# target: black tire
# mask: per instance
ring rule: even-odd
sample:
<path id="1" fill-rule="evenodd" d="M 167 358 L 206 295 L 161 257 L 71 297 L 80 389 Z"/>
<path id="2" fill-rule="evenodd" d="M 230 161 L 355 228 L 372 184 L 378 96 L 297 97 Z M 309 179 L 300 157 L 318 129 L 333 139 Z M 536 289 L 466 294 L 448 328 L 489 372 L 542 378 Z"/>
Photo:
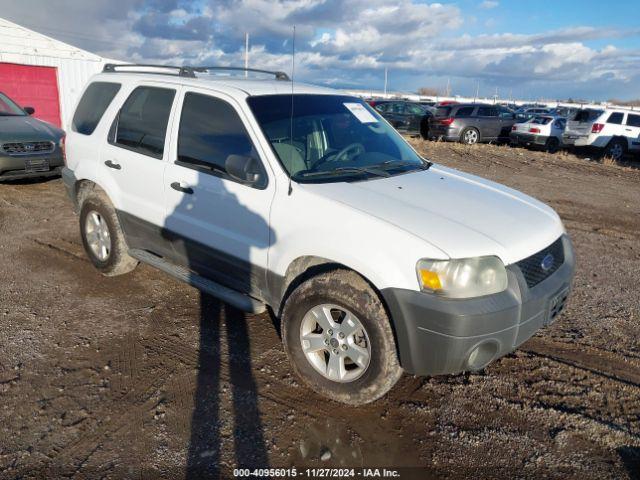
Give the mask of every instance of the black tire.
<path id="1" fill-rule="evenodd" d="M 610 157 L 617 161 L 622 159 L 626 152 L 628 146 L 626 140 L 618 138 L 612 138 L 605 148 L 604 152 L 604 156 Z"/>
<path id="2" fill-rule="evenodd" d="M 401 376 L 403 371 L 398 360 L 395 342 L 389 319 L 380 298 L 367 282 L 355 272 L 347 270 L 335 270 L 314 277 L 301 284 L 291 293 L 284 307 L 282 317 L 282 334 L 284 347 L 294 371 L 302 381 L 319 394 L 339 402 L 352 405 L 360 405 L 372 402 L 384 395 L 393 387 Z M 328 379 L 314 368 L 303 352 L 300 338 L 301 326 L 305 315 L 314 307 L 323 304 L 332 304 L 345 308 L 354 314 L 366 330 L 371 347 L 371 354 L 368 366 L 360 377 L 350 382 L 342 383 Z"/>
<path id="3" fill-rule="evenodd" d="M 460 133 L 460 143 L 464 144 L 469 145 L 477 144 L 480 140 L 480 135 L 479 130 L 473 127 L 467 127 Z"/>
<path id="4" fill-rule="evenodd" d="M 80 210 L 80 233 L 85 251 L 92 264 L 105 276 L 115 276 L 124 274 L 133 270 L 138 264 L 137 260 L 128 255 L 128 248 L 115 210 L 105 192 L 96 187 L 81 192 L 79 196 Z M 87 216 L 93 212 L 97 213 L 106 223 L 109 232 L 111 248 L 105 260 L 98 258 L 89 245 L 87 238 Z"/>
<path id="5" fill-rule="evenodd" d="M 549 137 L 546 143 L 546 148 L 547 152 L 551 153 L 555 153 L 559 151 L 560 147 L 560 142 L 558 138 L 556 137 Z"/>

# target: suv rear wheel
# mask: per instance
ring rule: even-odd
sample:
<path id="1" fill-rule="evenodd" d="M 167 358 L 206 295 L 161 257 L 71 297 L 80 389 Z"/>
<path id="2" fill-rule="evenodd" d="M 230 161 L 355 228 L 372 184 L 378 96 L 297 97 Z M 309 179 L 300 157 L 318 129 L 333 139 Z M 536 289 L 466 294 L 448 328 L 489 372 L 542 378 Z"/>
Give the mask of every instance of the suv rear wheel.
<path id="1" fill-rule="evenodd" d="M 298 286 L 287 299 L 282 315 L 283 343 L 294 370 L 304 383 L 320 394 L 345 404 L 360 405 L 374 401 L 389 391 L 403 374 L 397 356 L 395 342 L 387 314 L 378 296 L 363 278 L 354 272 L 346 270 L 337 270 L 314 277 Z"/>
<path id="2" fill-rule="evenodd" d="M 472 127 L 466 127 L 462 132 L 460 138 L 460 142 L 464 144 L 470 145 L 478 143 L 479 139 L 480 139 L 480 135 L 478 130 Z"/>
<path id="3" fill-rule="evenodd" d="M 137 266 L 138 261 L 128 255 L 128 249 L 114 208 L 104 192 L 95 188 L 82 195 L 80 211 L 80 230 L 83 246 L 92 264 L 105 276 L 114 276 L 128 273 Z"/>
<path id="4" fill-rule="evenodd" d="M 625 153 L 627 149 L 627 145 L 625 140 L 618 138 L 612 138 L 605 148 L 604 155 L 612 158 L 615 160 L 621 160 Z"/>

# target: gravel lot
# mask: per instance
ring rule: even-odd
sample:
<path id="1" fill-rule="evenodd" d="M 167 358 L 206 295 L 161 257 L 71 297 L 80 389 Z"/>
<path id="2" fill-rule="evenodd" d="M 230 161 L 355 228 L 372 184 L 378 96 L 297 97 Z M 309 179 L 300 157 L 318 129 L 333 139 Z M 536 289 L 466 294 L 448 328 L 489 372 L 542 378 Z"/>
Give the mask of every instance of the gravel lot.
<path id="1" fill-rule="evenodd" d="M 479 373 L 425 379 L 405 376 L 390 395 L 371 405 L 355 409 L 326 401 L 299 384 L 290 372 L 275 322 L 267 315 L 253 316 L 241 314 L 145 265 L 124 277 L 102 278 L 86 260 L 80 244 L 77 223 L 60 180 L 0 184 L 0 477 L 5 478 L 195 478 L 229 474 L 234 467 L 338 466 L 422 466 L 434 476 L 496 478 L 640 478 L 640 294 L 640 169 L 604 165 L 565 154 L 554 155 L 488 145 L 469 146 L 413 141 L 432 160 L 502 182 L 546 201 L 560 213 L 576 248 L 578 263 L 574 293 L 563 316 L 516 351 Z"/>

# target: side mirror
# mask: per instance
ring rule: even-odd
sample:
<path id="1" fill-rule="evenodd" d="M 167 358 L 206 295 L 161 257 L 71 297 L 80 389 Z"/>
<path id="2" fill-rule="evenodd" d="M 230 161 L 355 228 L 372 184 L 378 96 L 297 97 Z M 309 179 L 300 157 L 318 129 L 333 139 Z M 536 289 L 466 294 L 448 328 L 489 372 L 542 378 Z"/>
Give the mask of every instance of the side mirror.
<path id="1" fill-rule="evenodd" d="M 250 157 L 239 155 L 229 155 L 225 162 L 225 168 L 228 175 L 241 182 L 254 185 L 260 183 L 263 177 L 258 161 L 252 157 Z"/>
<path id="2" fill-rule="evenodd" d="M 29 115 L 33 115 L 35 113 L 35 109 L 33 107 L 27 106 L 22 109 Z"/>

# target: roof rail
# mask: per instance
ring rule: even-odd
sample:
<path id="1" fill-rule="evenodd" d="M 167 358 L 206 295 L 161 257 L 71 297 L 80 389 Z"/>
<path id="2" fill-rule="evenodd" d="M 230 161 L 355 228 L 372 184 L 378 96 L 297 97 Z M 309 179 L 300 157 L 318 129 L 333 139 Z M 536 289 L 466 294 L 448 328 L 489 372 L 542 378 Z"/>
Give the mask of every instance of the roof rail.
<path id="1" fill-rule="evenodd" d="M 143 73 L 167 75 L 175 75 L 183 77 L 196 78 L 195 72 L 204 73 L 210 71 L 236 71 L 260 73 L 274 75 L 277 80 L 289 81 L 290 79 L 286 73 L 279 71 L 271 71 L 258 69 L 238 67 L 208 66 L 199 67 L 187 66 L 158 65 L 156 64 L 120 64 L 106 63 L 103 68 L 103 72 L 108 73 L 115 73 L 121 69 L 132 71 L 138 73 Z M 163 71 L 153 71 L 152 69 L 165 70 Z M 168 73 L 167 70 L 174 70 Z"/>
<path id="2" fill-rule="evenodd" d="M 136 67 L 140 69 L 136 73 L 162 74 L 167 75 L 173 74 L 184 77 L 190 77 L 194 79 L 195 75 L 192 67 L 184 66 L 159 65 L 155 64 L 118 64 L 106 63 L 103 68 L 103 72 L 110 73 L 115 73 L 120 69 L 130 69 L 135 71 Z M 174 72 L 158 71 L 152 71 L 147 69 L 153 69 L 174 70 Z"/>
<path id="3" fill-rule="evenodd" d="M 285 72 L 279 71 L 272 71 L 259 69 L 239 67 L 210 66 L 205 66 L 201 67 L 191 67 L 194 72 L 220 71 L 237 71 L 259 73 L 274 75 L 277 80 L 290 81 L 289 76 Z"/>

